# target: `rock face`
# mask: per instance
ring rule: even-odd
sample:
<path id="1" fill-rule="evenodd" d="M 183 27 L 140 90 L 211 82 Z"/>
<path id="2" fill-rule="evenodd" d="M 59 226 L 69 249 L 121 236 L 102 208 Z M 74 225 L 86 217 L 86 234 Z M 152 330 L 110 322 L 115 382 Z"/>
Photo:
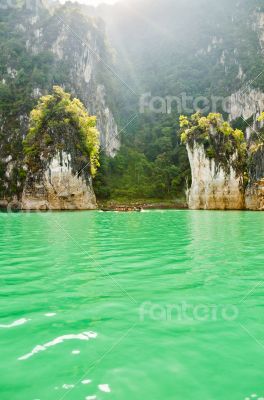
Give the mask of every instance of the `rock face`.
<path id="1" fill-rule="evenodd" d="M 196 143 L 195 142 L 192 148 L 187 144 L 187 148 L 192 174 L 192 184 L 187 193 L 188 204 L 190 209 L 226 210 L 231 209 L 236 210 L 244 208 L 244 197 L 241 188 L 241 179 L 237 177 L 235 172 L 231 166 L 228 174 L 221 166 L 215 164 L 214 159 L 207 158 L 203 145 Z"/>
<path id="2" fill-rule="evenodd" d="M 246 209 L 256 211 L 264 211 L 264 179 L 262 179 L 251 186 L 247 188 L 245 196 L 245 203 Z"/>
<path id="3" fill-rule="evenodd" d="M 28 43 L 29 48 L 35 48 L 47 50 L 50 49 L 58 60 L 66 62 L 69 69 L 69 81 L 64 84 L 70 84 L 71 92 L 75 94 L 86 106 L 90 115 L 96 115 L 97 119 L 97 127 L 100 133 L 100 137 L 101 145 L 108 156 L 115 156 L 120 147 L 120 140 L 116 123 L 113 115 L 106 101 L 106 91 L 104 83 L 106 76 L 105 69 L 109 68 L 108 49 L 105 44 L 104 30 L 99 20 L 93 19 L 79 15 L 74 15 L 74 8 L 70 19 L 68 13 L 71 6 L 68 3 L 66 12 L 63 8 L 50 17 L 52 22 L 56 24 L 56 34 L 55 39 L 48 40 L 48 27 L 40 23 L 40 40 L 36 34 Z M 36 39 L 38 43 L 36 47 Z"/>
<path id="4" fill-rule="evenodd" d="M 105 99 L 105 87 L 102 85 L 98 85 L 96 93 L 96 99 L 95 103 L 97 108 L 93 112 L 97 117 L 97 127 L 100 132 L 104 132 L 104 134 L 100 136 L 101 147 L 109 156 L 114 157 L 120 148 L 120 139 L 118 130 L 117 125 L 113 116 L 109 108 L 107 107 Z"/>
<path id="5" fill-rule="evenodd" d="M 227 172 L 220 166 L 216 164 L 214 159 L 209 159 L 206 155 L 203 144 L 194 143 L 192 148 L 187 144 L 187 148 L 192 174 L 192 183 L 191 187 L 187 192 L 187 201 L 190 209 L 224 210 L 241 210 L 264 211 L 264 152 L 263 148 L 259 149 L 252 157 L 249 173 L 249 182 L 246 188 L 243 187 L 243 177 L 237 175 L 236 171 L 232 168 L 230 159 L 230 165 Z"/>
<path id="6" fill-rule="evenodd" d="M 84 172 L 74 173 L 71 160 L 71 155 L 64 152 L 60 152 L 47 164 L 45 169 L 33 174 L 28 174 L 22 197 L 21 208 L 25 210 L 78 210 L 95 209 L 97 208 L 95 195 L 92 186 L 91 178 L 87 178 Z"/>
<path id="7" fill-rule="evenodd" d="M 243 117 L 244 120 L 248 120 L 250 118 L 255 115 L 259 115 L 263 111 L 264 107 L 264 93 L 258 90 L 252 89 L 245 89 L 237 92 L 231 95 L 230 100 L 230 121 L 235 120 L 240 117 Z"/>
<path id="8" fill-rule="evenodd" d="M 260 75 L 257 75 L 251 80 L 245 75 L 241 66 L 239 66 L 239 72 L 237 77 L 241 83 L 241 89 L 231 94 L 228 103 L 228 112 L 230 121 L 234 121 L 241 117 L 244 121 L 248 121 L 246 129 L 247 139 L 249 139 L 252 133 L 259 128 L 259 124 L 257 120 L 258 117 L 264 109 L 264 95 L 263 91 L 254 85 Z M 260 47 L 259 52 L 264 54 L 264 13 L 259 11 L 254 14 L 252 30 L 256 32 Z"/>
<path id="9" fill-rule="evenodd" d="M 264 211 L 264 147 L 260 146 L 258 150 L 253 154 L 250 164 L 249 173 L 249 177 L 250 179 L 248 187 L 246 188 L 245 197 L 246 208 L 250 210 L 255 210 Z"/>

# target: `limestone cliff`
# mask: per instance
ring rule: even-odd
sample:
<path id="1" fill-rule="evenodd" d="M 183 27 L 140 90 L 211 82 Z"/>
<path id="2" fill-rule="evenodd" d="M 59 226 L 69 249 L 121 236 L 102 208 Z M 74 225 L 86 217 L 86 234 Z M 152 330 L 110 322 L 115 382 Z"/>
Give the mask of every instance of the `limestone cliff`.
<path id="1" fill-rule="evenodd" d="M 245 120 L 247 120 L 253 116 L 259 116 L 264 109 L 264 93 L 259 90 L 247 88 L 242 89 L 235 93 L 230 96 L 230 111 L 229 118 L 231 121 L 241 117 Z"/>
<path id="2" fill-rule="evenodd" d="M 245 188 L 243 186 L 244 175 L 238 175 L 232 166 L 233 160 L 229 160 L 229 169 L 228 173 L 222 166 L 217 165 L 214 159 L 209 159 L 203 145 L 196 143 L 192 148 L 187 145 L 187 149 L 192 173 L 192 183 L 190 188 L 187 192 L 187 198 L 189 209 L 238 210 L 245 209 L 255 211 L 264 211 L 264 156 L 263 149 L 252 157 L 250 169 L 251 179 Z"/>
<path id="3" fill-rule="evenodd" d="M 237 176 L 237 175 L 231 164 L 228 173 L 222 166 L 217 164 L 214 159 L 209 159 L 207 156 L 203 145 L 195 142 L 192 148 L 188 144 L 187 146 L 188 155 L 190 163 L 192 176 L 192 184 L 187 193 L 188 204 L 190 209 L 216 209 L 221 210 L 234 209 L 244 209 L 244 196 L 241 187 L 241 177 Z"/>
<path id="4" fill-rule="evenodd" d="M 247 209 L 254 210 L 259 210 L 264 211 L 264 149 L 263 145 L 259 145 L 256 149 L 254 149 L 250 157 L 249 168 L 249 183 L 246 189 L 245 196 L 245 204 Z"/>
<path id="5" fill-rule="evenodd" d="M 182 139 L 186 144 L 191 169 L 192 179 L 191 187 L 187 190 L 187 200 L 190 209 L 199 209 L 240 210 L 244 209 L 253 210 L 264 210 L 264 152 L 263 141 L 260 136 L 254 141 L 247 142 L 241 130 L 234 129 L 226 122 L 224 122 L 220 114 L 209 114 L 208 117 L 203 117 L 198 113 L 189 118 L 182 116 L 180 122 L 183 130 L 182 135 Z"/>
<path id="6" fill-rule="evenodd" d="M 26 182 L 23 192 L 21 206 L 22 210 L 77 210 L 96 209 L 97 207 L 91 179 L 84 171 L 79 172 L 74 172 L 72 162 L 71 155 L 61 150 L 41 169 L 36 173 L 29 173 Z"/>
<path id="7" fill-rule="evenodd" d="M 254 73 L 253 79 L 249 79 L 236 58 L 235 63 L 239 65 L 239 72 L 237 77 L 240 88 L 229 96 L 229 107 L 228 112 L 230 121 L 234 121 L 241 118 L 246 124 L 246 129 L 247 139 L 249 140 L 251 135 L 259 126 L 257 119 L 258 117 L 264 109 L 264 99 L 263 86 L 261 89 L 259 86 L 262 75 L 262 71 Z M 252 25 L 252 31 L 256 33 L 259 43 L 257 54 L 262 58 L 264 51 L 264 13 L 257 9 L 250 18 Z"/>
<path id="8" fill-rule="evenodd" d="M 30 114 L 29 129 L 23 144 L 27 174 L 21 201 L 21 208 L 27 210 L 96 209 L 96 200 L 92 185 L 92 178 L 95 174 L 98 166 L 99 142 L 99 133 L 95 127 L 96 121 L 95 117 L 89 116 L 83 104 L 78 99 L 73 98 L 60 87 L 55 86 L 50 94 L 40 99 L 37 106 Z"/>

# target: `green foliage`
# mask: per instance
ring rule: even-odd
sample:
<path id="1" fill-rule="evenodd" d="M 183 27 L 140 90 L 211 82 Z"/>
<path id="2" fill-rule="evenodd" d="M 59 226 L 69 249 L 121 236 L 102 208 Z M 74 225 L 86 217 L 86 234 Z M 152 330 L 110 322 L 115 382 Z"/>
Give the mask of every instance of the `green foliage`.
<path id="1" fill-rule="evenodd" d="M 35 103 L 33 92 L 34 88 L 38 88 L 42 92 L 51 89 L 53 84 L 60 84 L 68 79 L 68 71 L 63 62 L 56 59 L 53 53 L 40 45 L 35 51 L 36 43 L 33 33 L 33 29 L 43 31 L 43 25 L 50 25 L 50 17 L 48 11 L 38 3 L 38 18 L 34 28 L 28 26 L 30 19 L 34 19 L 34 0 L 31 5 L 26 0 L 16 1 L 16 8 L 14 0 L 11 7 L 1 8 L 0 17 L 0 60 L 1 92 L 5 89 L 9 91 L 9 97 L 4 96 L 4 101 L 0 101 L 0 112 L 9 110 L 9 114 L 16 115 L 16 113 L 29 113 Z M 29 11 L 29 5 L 33 7 Z"/>
<path id="2" fill-rule="evenodd" d="M 199 142 L 208 141 L 210 136 L 215 136 L 215 134 L 221 135 L 223 139 L 230 140 L 233 144 L 237 144 L 245 141 L 244 135 L 242 131 L 238 129 L 233 129 L 228 122 L 224 121 L 222 115 L 218 113 L 211 113 L 206 117 L 197 112 L 189 118 L 185 116 L 180 116 L 180 121 L 184 119 L 185 123 L 181 125 L 182 130 L 181 134 L 181 138 L 183 143 L 192 143 L 194 140 Z"/>
<path id="3" fill-rule="evenodd" d="M 64 149 L 67 145 L 66 140 L 68 136 L 70 141 L 74 140 L 81 153 L 79 157 L 83 156 L 89 159 L 90 169 L 92 176 L 95 176 L 99 163 L 99 134 L 96 128 L 96 118 L 89 116 L 83 104 L 76 98 L 72 99 L 71 96 L 58 86 L 54 86 L 52 94 L 41 97 L 36 108 L 31 111 L 30 118 L 30 125 L 28 133 L 24 141 L 24 149 L 26 156 L 26 163 L 33 169 L 37 169 L 42 153 L 48 152 L 52 155 L 56 151 Z M 74 138 L 70 137 L 74 134 Z"/>
<path id="4" fill-rule="evenodd" d="M 264 113 L 263 111 L 259 117 L 258 118 L 259 123 L 260 122 L 264 121 Z"/>
<path id="5" fill-rule="evenodd" d="M 104 177 L 103 184 L 107 189 L 106 198 L 130 200 L 145 199 L 185 199 L 186 180 L 190 180 L 190 170 L 187 153 L 185 147 L 180 143 L 180 139 L 178 135 L 179 127 L 176 116 L 161 116 L 141 115 L 135 125 L 123 137 L 123 144 L 120 150 L 114 159 L 106 158 L 99 171 L 98 176 Z M 100 189 L 97 177 L 95 180 L 95 188 L 96 194 L 99 199 L 104 199 L 104 194 Z"/>
<path id="6" fill-rule="evenodd" d="M 210 113 L 207 117 L 203 116 L 199 113 L 195 113 L 190 118 L 182 116 L 180 117 L 180 121 L 184 121 L 181 130 L 181 139 L 184 144 L 188 144 L 192 148 L 195 142 L 204 146 L 207 156 L 214 159 L 218 163 L 222 165 L 226 170 L 231 164 L 239 175 L 246 171 L 247 149 L 247 144 L 243 132 L 238 129 L 233 129 L 228 122 L 224 121 L 222 115 L 218 113 Z"/>

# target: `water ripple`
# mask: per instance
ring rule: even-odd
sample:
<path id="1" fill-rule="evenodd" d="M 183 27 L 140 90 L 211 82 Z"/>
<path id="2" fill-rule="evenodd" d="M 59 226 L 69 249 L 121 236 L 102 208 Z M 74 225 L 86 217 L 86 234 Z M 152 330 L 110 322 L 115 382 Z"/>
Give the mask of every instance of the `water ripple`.
<path id="1" fill-rule="evenodd" d="M 46 350 L 50 347 L 60 344 L 67 340 L 86 340 L 94 339 L 97 337 L 97 333 L 93 332 L 82 332 L 84 333 L 76 334 L 71 334 L 65 335 L 58 337 L 51 341 L 43 345 L 38 345 L 29 353 L 25 355 L 18 358 L 18 360 L 25 360 L 42 351 Z"/>

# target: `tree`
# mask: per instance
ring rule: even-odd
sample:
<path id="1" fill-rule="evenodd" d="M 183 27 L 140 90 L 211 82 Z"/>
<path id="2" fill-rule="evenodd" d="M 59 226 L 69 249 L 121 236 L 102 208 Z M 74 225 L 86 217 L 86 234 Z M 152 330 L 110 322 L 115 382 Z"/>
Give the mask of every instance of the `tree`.
<path id="1" fill-rule="evenodd" d="M 238 129 L 233 129 L 229 123 L 224 120 L 222 115 L 218 113 L 211 113 L 206 117 L 198 112 L 189 117 L 180 116 L 181 138 L 182 142 L 186 144 L 192 148 L 195 143 L 203 146 L 208 158 L 215 160 L 216 164 L 221 165 L 224 169 L 228 169 L 231 164 L 238 175 L 240 175 L 247 171 L 247 143 L 243 132 Z"/>
<path id="2" fill-rule="evenodd" d="M 59 151 L 65 150 L 70 153 L 74 152 L 79 164 L 90 166 L 91 175 L 95 176 L 99 163 L 99 133 L 96 128 L 96 117 L 89 116 L 83 104 L 76 98 L 72 99 L 70 94 L 66 93 L 60 86 L 54 86 L 52 94 L 40 98 L 37 107 L 33 109 L 30 115 L 30 124 L 28 133 L 24 141 L 24 149 L 26 156 L 26 162 L 32 170 L 37 170 L 42 158 L 49 158 Z"/>

